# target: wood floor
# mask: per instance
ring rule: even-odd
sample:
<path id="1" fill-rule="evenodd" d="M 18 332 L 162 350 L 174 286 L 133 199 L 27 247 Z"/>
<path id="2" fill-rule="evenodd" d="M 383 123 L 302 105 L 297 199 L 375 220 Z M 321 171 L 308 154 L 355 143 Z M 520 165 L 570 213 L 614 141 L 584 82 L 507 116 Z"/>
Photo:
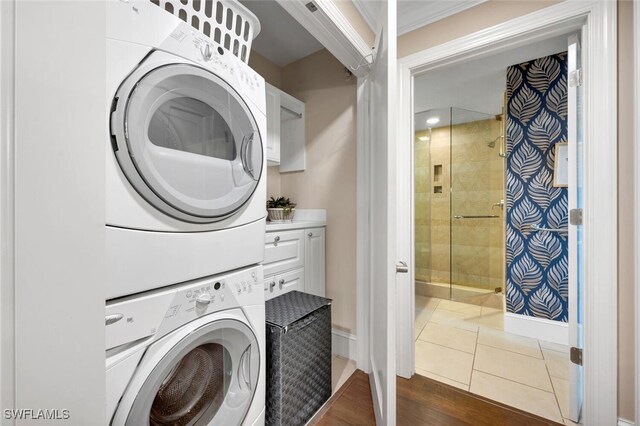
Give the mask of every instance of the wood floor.
<path id="1" fill-rule="evenodd" d="M 397 424 L 401 426 L 405 425 L 418 426 L 447 426 L 451 425 L 488 426 L 531 426 L 556 425 L 558 424 L 536 416 L 489 400 L 468 392 L 415 374 L 412 379 L 397 378 Z M 375 422 L 368 375 L 358 369 L 335 395 L 331 398 L 309 423 L 309 425 L 327 426 L 374 425 Z"/>

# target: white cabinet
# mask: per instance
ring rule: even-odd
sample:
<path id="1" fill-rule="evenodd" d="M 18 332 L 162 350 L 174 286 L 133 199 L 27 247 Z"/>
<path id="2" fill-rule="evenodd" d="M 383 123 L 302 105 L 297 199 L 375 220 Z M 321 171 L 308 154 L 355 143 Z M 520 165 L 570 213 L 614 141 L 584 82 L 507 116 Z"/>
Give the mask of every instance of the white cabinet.
<path id="1" fill-rule="evenodd" d="M 269 166 L 274 165 L 278 165 L 280 162 L 280 91 L 276 88 L 266 83 L 266 109 L 267 125 L 266 148 L 267 162 Z"/>
<path id="2" fill-rule="evenodd" d="M 303 267 L 305 259 L 304 254 L 304 246 L 305 242 L 303 236 L 305 231 L 301 230 L 282 231 L 270 232 L 266 233 L 265 240 L 264 275 L 267 276 L 275 274 L 279 272 Z"/>
<path id="3" fill-rule="evenodd" d="M 325 297 L 325 227 L 318 228 L 313 228 L 305 229 L 305 260 L 304 264 L 305 278 L 305 292 Z"/>
<path id="4" fill-rule="evenodd" d="M 304 171 L 306 167 L 305 148 L 305 104 L 299 100 L 271 85 L 266 84 L 267 145 L 267 162 L 269 166 L 279 165 L 280 172 Z"/>
<path id="5" fill-rule="evenodd" d="M 264 287 L 265 295 L 265 301 L 290 291 L 296 290 L 301 291 L 305 291 L 305 275 L 304 268 L 300 268 L 295 270 L 275 275 L 269 277 L 265 277 L 265 283 Z"/>
<path id="6" fill-rule="evenodd" d="M 325 296 L 325 227 L 313 227 L 311 228 L 292 229 L 277 231 L 267 231 L 265 238 L 264 280 L 265 301 L 292 290 L 303 291 L 320 296 Z"/>

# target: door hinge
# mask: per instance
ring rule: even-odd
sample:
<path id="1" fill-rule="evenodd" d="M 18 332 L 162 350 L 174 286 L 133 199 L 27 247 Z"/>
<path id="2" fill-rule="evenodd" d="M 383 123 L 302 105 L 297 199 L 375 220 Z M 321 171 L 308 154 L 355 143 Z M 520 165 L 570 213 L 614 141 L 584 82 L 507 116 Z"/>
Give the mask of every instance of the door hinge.
<path id="1" fill-rule="evenodd" d="M 571 209 L 569 213 L 569 223 L 572 225 L 582 225 L 583 223 L 583 210 L 578 208 L 579 209 Z"/>
<path id="2" fill-rule="evenodd" d="M 569 86 L 571 87 L 575 87 L 582 86 L 583 82 L 582 69 L 580 68 L 569 73 Z"/>
<path id="3" fill-rule="evenodd" d="M 583 358 L 583 351 L 581 348 L 571 347 L 570 350 L 570 361 L 574 364 L 582 366 Z"/>

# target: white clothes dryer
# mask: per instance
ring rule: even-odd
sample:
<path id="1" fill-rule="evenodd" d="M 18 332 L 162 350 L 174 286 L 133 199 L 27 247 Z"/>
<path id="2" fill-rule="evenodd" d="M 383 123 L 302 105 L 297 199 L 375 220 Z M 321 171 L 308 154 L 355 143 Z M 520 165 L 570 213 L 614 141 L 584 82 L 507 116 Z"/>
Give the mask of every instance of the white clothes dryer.
<path id="1" fill-rule="evenodd" d="M 205 278 L 180 285 L 115 300 L 106 305 L 106 350 L 107 424 L 117 426 L 167 425 L 264 425 L 265 403 L 265 323 L 262 266 L 256 266 L 232 273 Z"/>
<path id="2" fill-rule="evenodd" d="M 106 167 L 107 283 L 107 300 L 262 262 L 265 226 L 266 166 L 264 143 L 266 135 L 265 97 L 264 80 L 241 60 L 189 25 L 149 1 L 107 2 L 107 85 L 109 105 L 109 134 L 107 138 Z"/>

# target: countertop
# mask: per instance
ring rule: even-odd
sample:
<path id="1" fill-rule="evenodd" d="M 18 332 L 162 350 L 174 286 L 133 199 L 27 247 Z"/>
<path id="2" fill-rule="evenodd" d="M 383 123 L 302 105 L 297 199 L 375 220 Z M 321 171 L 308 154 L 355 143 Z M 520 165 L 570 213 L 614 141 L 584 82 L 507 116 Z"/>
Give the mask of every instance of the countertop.
<path id="1" fill-rule="evenodd" d="M 266 232 L 309 228 L 318 227 L 326 227 L 326 210 L 322 209 L 296 209 L 294 215 L 294 219 L 292 222 L 284 223 L 272 223 L 268 221 L 266 223 Z"/>
<path id="2" fill-rule="evenodd" d="M 293 220 L 292 222 L 284 223 L 272 223 L 268 221 L 266 223 L 266 232 L 276 231 L 280 231 L 298 229 L 320 227 L 326 226 L 326 221 L 322 220 Z"/>

